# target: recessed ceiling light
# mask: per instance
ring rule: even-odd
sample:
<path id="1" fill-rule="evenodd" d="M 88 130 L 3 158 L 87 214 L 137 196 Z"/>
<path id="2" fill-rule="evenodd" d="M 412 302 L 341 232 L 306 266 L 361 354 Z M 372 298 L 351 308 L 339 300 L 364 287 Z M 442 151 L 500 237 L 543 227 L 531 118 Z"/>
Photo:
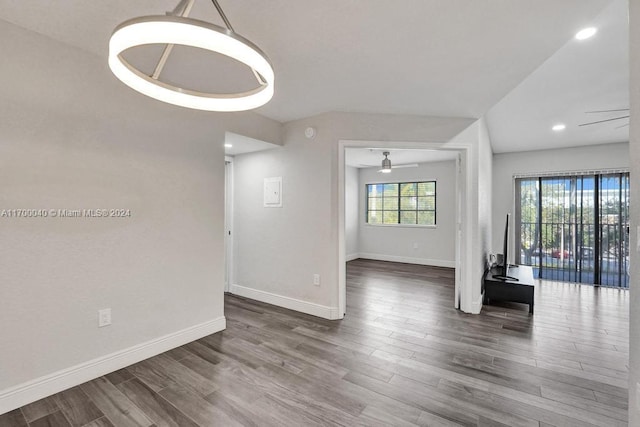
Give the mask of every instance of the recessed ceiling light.
<path id="1" fill-rule="evenodd" d="M 557 124 L 552 127 L 552 130 L 558 132 L 562 131 L 566 129 L 566 125 L 561 123 L 559 124 Z"/>
<path id="2" fill-rule="evenodd" d="M 224 147 L 228 148 L 232 148 L 232 144 L 228 143 L 226 143 L 225 142 Z"/>
<path id="3" fill-rule="evenodd" d="M 592 37 L 593 36 L 597 33 L 597 28 L 593 27 L 589 27 L 579 31 L 574 37 L 578 40 L 585 40 Z"/>

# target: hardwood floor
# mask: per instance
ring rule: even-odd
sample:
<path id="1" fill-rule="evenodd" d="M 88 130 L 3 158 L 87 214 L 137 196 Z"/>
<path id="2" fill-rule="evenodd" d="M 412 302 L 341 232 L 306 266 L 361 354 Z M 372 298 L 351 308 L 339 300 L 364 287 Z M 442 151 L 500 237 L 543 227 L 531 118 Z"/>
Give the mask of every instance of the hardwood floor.
<path id="1" fill-rule="evenodd" d="M 228 329 L 137 364 L 0 416 L 0 426 L 234 426 L 383 425 L 406 426 L 620 426 L 627 425 L 628 295 L 625 291 L 545 281 L 536 288 L 536 315 L 530 316 L 526 305 L 508 304 L 484 307 L 481 316 L 468 315 L 453 309 L 453 270 L 357 259 L 348 264 L 348 313 L 343 321 L 329 321 L 229 295 L 224 298 Z"/>

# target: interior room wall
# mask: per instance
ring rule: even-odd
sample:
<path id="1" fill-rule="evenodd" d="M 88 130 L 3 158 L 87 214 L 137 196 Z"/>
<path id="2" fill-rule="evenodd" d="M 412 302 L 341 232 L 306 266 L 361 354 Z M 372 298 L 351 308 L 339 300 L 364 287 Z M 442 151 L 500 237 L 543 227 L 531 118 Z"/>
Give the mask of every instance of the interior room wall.
<path id="1" fill-rule="evenodd" d="M 493 166 L 493 154 L 491 142 L 485 119 L 483 118 L 476 121 L 446 144 L 447 148 L 462 147 L 467 148 L 463 161 L 468 167 L 462 167 L 461 171 L 468 170 L 468 174 L 461 174 L 460 185 L 465 188 L 466 198 L 459 201 L 460 205 L 460 211 L 465 213 L 460 224 L 464 236 L 460 250 L 460 256 L 462 260 L 470 260 L 470 268 L 465 269 L 460 280 L 461 289 L 457 290 L 460 309 L 466 312 L 477 314 L 482 310 L 482 278 L 486 265 L 485 261 L 490 251 L 490 239 L 492 227 L 492 206 L 490 202 L 492 195 L 492 185 L 491 181 Z"/>
<path id="2" fill-rule="evenodd" d="M 359 254 L 359 220 L 360 216 L 359 207 L 359 169 L 351 166 L 345 166 L 345 229 L 346 251 L 347 261 L 358 258 Z"/>
<path id="3" fill-rule="evenodd" d="M 630 102 L 631 116 L 629 158 L 631 182 L 630 189 L 631 206 L 630 219 L 630 293 L 629 324 L 630 328 L 629 399 L 628 405 L 629 411 L 629 426 L 640 425 L 640 255 L 640 187 L 639 183 L 640 171 L 640 116 L 638 112 L 640 108 L 640 71 L 640 2 L 630 1 L 630 63 L 631 67 L 630 72 Z"/>
<path id="4" fill-rule="evenodd" d="M 455 161 L 421 163 L 417 168 L 394 168 L 390 174 L 379 174 L 379 167 L 359 169 L 359 253 L 359 257 L 364 258 L 455 268 L 455 207 L 456 165 Z M 366 185 L 374 183 L 431 181 L 436 180 L 436 227 L 369 225 L 366 221 Z"/>
<path id="5" fill-rule="evenodd" d="M 172 107 L 142 96 L 118 82 L 109 72 L 105 59 L 0 21 L 3 57 L 9 58 L 0 69 L 0 116 L 0 182 L 0 211 L 19 209 L 45 210 L 47 217 L 19 218 L 1 215 L 0 270 L 3 276 L 0 291 L 0 413 L 85 381 L 224 328 L 223 298 L 224 132 L 228 130 L 279 143 L 282 125 L 252 113 L 219 115 Z M 131 215 L 119 218 L 53 217 L 56 210 L 123 209 Z M 98 309 L 112 309 L 112 325 L 98 329 Z"/>
<path id="6" fill-rule="evenodd" d="M 236 285 L 232 286 L 232 292 L 327 318 L 338 318 L 338 167 L 338 145 L 340 140 L 379 141 L 412 141 L 445 143 L 473 122 L 469 119 L 346 113 L 330 113 L 286 123 L 283 148 L 240 156 L 236 158 L 234 176 L 237 186 L 235 210 Z M 279 208 L 263 208 L 263 178 L 282 176 L 283 186 L 283 206 Z M 305 139 L 304 131 L 309 125 L 317 129 L 315 139 Z M 313 274 L 320 274 L 320 286 L 313 285 Z"/>
<path id="7" fill-rule="evenodd" d="M 478 232 L 477 236 L 479 240 L 477 246 L 481 249 L 475 253 L 484 258 L 476 259 L 476 273 L 481 272 L 480 276 L 475 276 L 481 278 L 486 267 L 486 257 L 491 251 L 491 238 L 493 227 L 493 211 L 492 200 L 495 194 L 492 187 L 492 178 L 494 167 L 492 145 L 485 119 L 479 121 L 478 184 L 477 196 L 478 198 Z M 473 312 L 479 312 L 481 308 L 483 295 L 476 289 L 473 295 Z"/>
<path id="8" fill-rule="evenodd" d="M 494 226 L 492 240 L 492 252 L 502 252 L 504 224 L 506 213 L 515 213 L 514 204 L 514 174 L 540 173 L 570 171 L 582 171 L 604 169 L 629 168 L 629 143 L 624 143 L 588 146 L 563 149 L 499 154 L 494 155 L 493 184 L 493 215 Z M 516 230 L 511 230 L 512 240 Z M 510 253 L 511 260 L 515 254 Z M 509 251 L 514 250 L 512 244 Z"/>

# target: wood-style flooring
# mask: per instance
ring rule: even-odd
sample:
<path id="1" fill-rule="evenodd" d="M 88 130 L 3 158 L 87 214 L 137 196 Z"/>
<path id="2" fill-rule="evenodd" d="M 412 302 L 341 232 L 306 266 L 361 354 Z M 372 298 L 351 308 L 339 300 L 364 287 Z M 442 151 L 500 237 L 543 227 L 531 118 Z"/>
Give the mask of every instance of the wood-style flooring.
<path id="1" fill-rule="evenodd" d="M 484 307 L 481 315 L 468 315 L 453 309 L 453 270 L 376 261 L 358 260 L 348 263 L 348 313 L 343 321 L 328 321 L 230 295 L 225 297 L 226 330 L 0 416 L 0 426 L 238 426 L 388 425 L 399 426 L 627 426 L 628 321 L 628 295 L 625 291 L 543 281 L 536 288 L 536 315 L 530 316 L 526 305 L 506 304 Z"/>

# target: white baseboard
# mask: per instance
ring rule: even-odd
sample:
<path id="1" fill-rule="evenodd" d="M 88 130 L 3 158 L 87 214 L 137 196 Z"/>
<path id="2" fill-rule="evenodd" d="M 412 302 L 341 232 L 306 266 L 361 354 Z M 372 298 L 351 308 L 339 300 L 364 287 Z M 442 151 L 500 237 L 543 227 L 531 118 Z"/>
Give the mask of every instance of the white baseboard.
<path id="1" fill-rule="evenodd" d="M 43 398 L 131 365 L 164 352 L 214 333 L 224 330 L 226 326 L 225 316 L 175 332 L 80 364 L 24 383 L 8 389 L 0 391 L 0 415 Z"/>
<path id="2" fill-rule="evenodd" d="M 346 260 L 347 262 L 360 258 L 360 254 L 356 253 L 352 254 L 350 254 L 346 255 Z"/>
<path id="3" fill-rule="evenodd" d="M 408 257 L 389 255 L 381 254 L 365 253 L 357 254 L 359 258 L 375 260 L 395 262 L 412 264 L 433 266 L 442 267 L 455 268 L 455 261 L 419 258 Z"/>
<path id="4" fill-rule="evenodd" d="M 255 289 L 233 284 L 230 291 L 233 294 L 255 300 L 285 308 L 315 316 L 331 320 L 340 319 L 338 307 L 330 307 L 317 304 Z"/>
<path id="5" fill-rule="evenodd" d="M 471 309 L 471 314 L 480 314 L 481 311 L 483 306 L 484 293 L 482 293 L 479 298 L 475 301 L 472 302 Z"/>

